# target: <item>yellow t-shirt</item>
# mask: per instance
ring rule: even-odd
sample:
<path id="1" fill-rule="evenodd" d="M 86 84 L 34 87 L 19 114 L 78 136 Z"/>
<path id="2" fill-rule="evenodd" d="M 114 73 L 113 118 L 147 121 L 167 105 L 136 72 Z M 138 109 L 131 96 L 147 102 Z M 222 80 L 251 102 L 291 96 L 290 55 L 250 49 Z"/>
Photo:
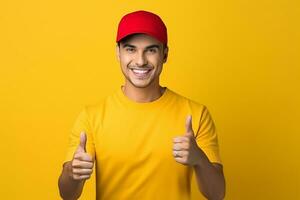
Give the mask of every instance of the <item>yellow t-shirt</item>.
<path id="1" fill-rule="evenodd" d="M 86 106 L 79 115 L 70 134 L 68 152 L 65 161 L 72 161 L 73 154 L 79 143 L 79 136 L 81 131 L 85 130 L 87 134 L 87 152 L 94 156 L 96 161 L 95 165 L 96 179 L 96 194 L 97 200 L 177 200 L 185 200 L 190 199 L 190 185 L 193 168 L 176 162 L 172 154 L 173 142 L 173 138 L 185 134 L 185 122 L 186 118 L 190 113 L 192 116 L 192 123 L 195 136 L 198 145 L 205 153 L 211 162 L 221 163 L 219 152 L 216 129 L 213 121 L 206 107 L 182 96 L 167 88 L 161 97 L 153 102 L 145 103 L 137 103 L 125 96 L 120 87 L 118 90 L 96 105 L 90 106 Z"/>

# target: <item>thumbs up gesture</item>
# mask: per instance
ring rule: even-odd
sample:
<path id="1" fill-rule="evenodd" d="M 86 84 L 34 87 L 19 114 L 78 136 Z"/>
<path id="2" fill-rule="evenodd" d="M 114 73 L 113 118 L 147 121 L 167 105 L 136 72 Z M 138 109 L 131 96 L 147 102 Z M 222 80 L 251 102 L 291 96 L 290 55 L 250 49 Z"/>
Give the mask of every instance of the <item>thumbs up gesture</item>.
<path id="1" fill-rule="evenodd" d="M 185 124 L 186 130 L 184 135 L 173 138 L 173 155 L 175 160 L 180 163 L 185 165 L 194 166 L 198 164 L 201 155 L 201 151 L 197 144 L 194 136 L 194 132 L 192 128 L 192 116 L 190 115 L 186 118 L 186 122 Z"/>
<path id="2" fill-rule="evenodd" d="M 81 132 L 80 137 L 80 143 L 77 148 L 74 154 L 72 162 L 71 175 L 74 180 L 84 180 L 89 179 L 93 171 L 94 160 L 93 159 L 86 151 L 86 147 L 87 137 L 85 132 Z"/>

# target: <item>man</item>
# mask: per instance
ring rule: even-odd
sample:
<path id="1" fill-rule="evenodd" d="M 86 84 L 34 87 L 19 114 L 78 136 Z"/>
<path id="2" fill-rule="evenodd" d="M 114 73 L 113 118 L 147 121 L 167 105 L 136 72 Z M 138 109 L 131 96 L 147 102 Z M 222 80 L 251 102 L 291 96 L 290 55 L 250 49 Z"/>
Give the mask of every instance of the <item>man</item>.
<path id="1" fill-rule="evenodd" d="M 225 182 L 223 174 L 222 164 L 219 154 L 217 135 L 213 121 L 206 107 L 182 96 L 165 87 L 160 86 L 159 79 L 163 65 L 167 60 L 168 53 L 167 36 L 167 29 L 160 17 L 150 12 L 142 11 L 137 11 L 125 15 L 121 20 L 118 27 L 116 52 L 126 82 L 112 94 L 96 105 L 85 107 L 78 117 L 70 135 L 70 142 L 68 152 L 59 181 L 60 196 L 65 199 L 77 199 L 81 194 L 85 181 L 90 178 L 95 164 L 96 180 L 96 198 L 100 200 L 180 200 L 190 199 L 190 184 L 192 173 L 195 172 L 196 177 L 199 188 L 203 195 L 212 200 L 225 198 Z"/>

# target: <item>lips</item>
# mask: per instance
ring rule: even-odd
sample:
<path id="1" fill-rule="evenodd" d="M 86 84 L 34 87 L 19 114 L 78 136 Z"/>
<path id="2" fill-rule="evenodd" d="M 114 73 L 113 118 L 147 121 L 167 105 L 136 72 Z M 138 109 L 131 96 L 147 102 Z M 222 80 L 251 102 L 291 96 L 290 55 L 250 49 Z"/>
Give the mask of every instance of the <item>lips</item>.
<path id="1" fill-rule="evenodd" d="M 134 68 L 129 69 L 132 71 L 134 75 L 140 78 L 143 78 L 148 77 L 146 76 L 151 73 L 149 72 L 153 70 L 150 68 L 141 68 L 143 69 L 139 68 L 139 69 Z"/>

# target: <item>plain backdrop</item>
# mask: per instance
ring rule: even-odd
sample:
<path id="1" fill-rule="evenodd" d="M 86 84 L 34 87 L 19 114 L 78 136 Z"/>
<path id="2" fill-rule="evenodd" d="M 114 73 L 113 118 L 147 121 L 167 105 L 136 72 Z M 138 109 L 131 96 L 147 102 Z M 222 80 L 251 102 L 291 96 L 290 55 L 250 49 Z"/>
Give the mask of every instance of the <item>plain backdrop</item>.
<path id="1" fill-rule="evenodd" d="M 280 0 L 176 1 L 113 1 L 5 0 L 0 2 L 0 97 L 1 153 L 0 168 L 1 172 L 0 191 L 0 199 L 54 200 L 59 198 L 57 182 L 66 152 L 68 135 L 76 117 L 84 105 L 94 104 L 120 86 L 124 81 L 115 54 L 115 41 L 117 25 L 121 17 L 128 12 L 142 9 L 151 11 L 160 15 L 168 27 L 169 39 L 169 59 L 164 68 L 161 79 L 162 85 L 207 106 L 216 124 L 227 183 L 226 200 L 261 200 L 300 199 L 300 162 L 299 155 L 300 127 L 300 61 L 299 56 L 300 48 L 299 33 L 300 8 L 298 0 Z M 87 182 L 81 200 L 90 200 L 95 198 L 94 177 Z M 192 188 L 193 199 L 204 199 L 198 191 L 194 178 Z"/>

